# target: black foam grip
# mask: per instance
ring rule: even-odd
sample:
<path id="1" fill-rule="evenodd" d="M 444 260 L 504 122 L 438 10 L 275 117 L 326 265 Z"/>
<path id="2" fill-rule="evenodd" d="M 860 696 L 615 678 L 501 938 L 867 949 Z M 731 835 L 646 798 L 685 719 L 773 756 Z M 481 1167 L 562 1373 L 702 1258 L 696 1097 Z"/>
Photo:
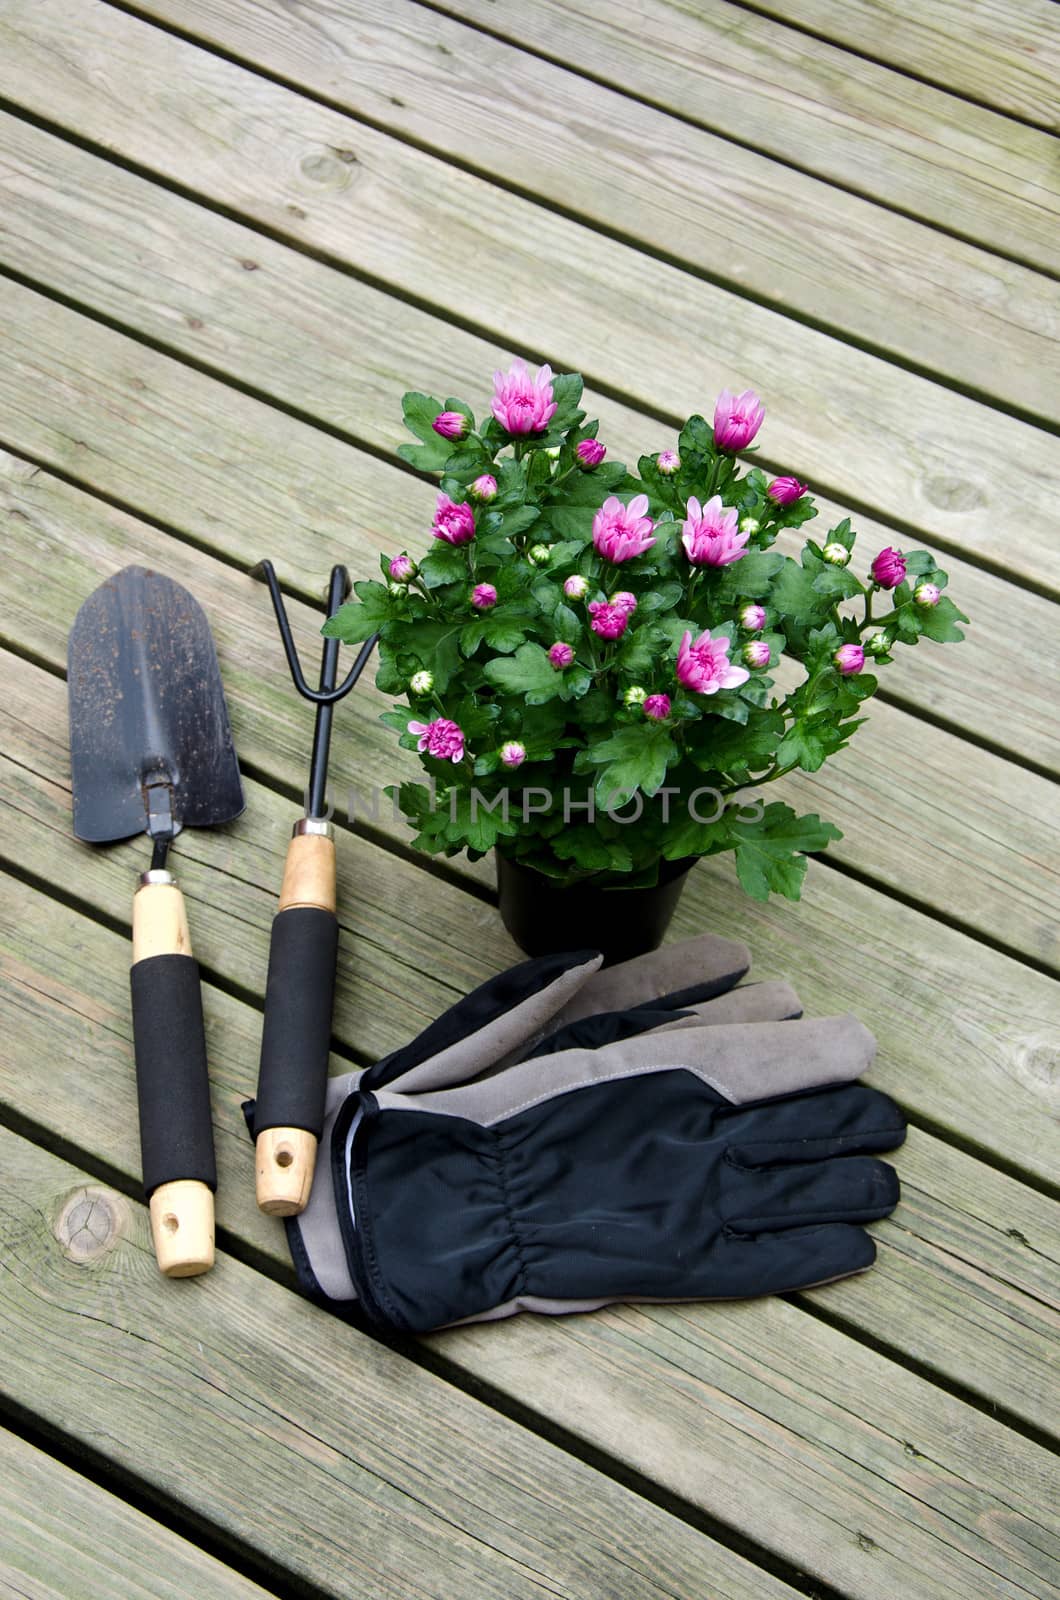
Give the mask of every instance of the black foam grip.
<path id="1" fill-rule="evenodd" d="M 320 1138 L 323 1128 L 339 923 L 334 913 L 317 908 L 294 907 L 278 913 L 272 928 L 261 1057 L 255 1116 L 255 1134 L 275 1126 L 305 1129 Z"/>
<path id="2" fill-rule="evenodd" d="M 217 1182 L 212 1130 L 205 1040 L 198 964 L 192 956 L 165 954 L 140 960 L 130 969 L 143 1180 L 148 1199 L 158 1186 L 174 1180 L 199 1180 L 215 1191 Z"/>

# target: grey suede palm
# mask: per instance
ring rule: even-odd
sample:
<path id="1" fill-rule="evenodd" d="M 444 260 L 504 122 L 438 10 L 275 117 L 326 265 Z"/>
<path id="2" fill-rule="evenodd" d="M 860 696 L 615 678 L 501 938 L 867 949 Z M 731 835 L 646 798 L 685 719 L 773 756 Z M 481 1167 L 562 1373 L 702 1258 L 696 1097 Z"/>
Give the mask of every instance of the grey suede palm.
<path id="1" fill-rule="evenodd" d="M 378 1068 L 332 1080 L 316 1177 L 307 1210 L 288 1224 L 293 1254 L 307 1287 L 338 1305 L 355 1303 L 382 1326 L 416 1330 L 528 1311 L 584 1310 L 621 1299 L 681 1299 L 762 1293 L 819 1283 L 869 1266 L 875 1249 L 860 1225 L 892 1211 L 898 1194 L 894 1172 L 872 1154 L 900 1143 L 905 1124 L 894 1102 L 855 1081 L 872 1063 L 875 1041 L 851 1015 L 803 1021 L 797 994 L 784 982 L 737 985 L 750 963 L 744 946 L 707 936 L 602 972 L 598 956 L 579 957 L 546 984 L 457 1038 L 440 1023 L 442 1046 L 402 1067 L 402 1051 Z"/>

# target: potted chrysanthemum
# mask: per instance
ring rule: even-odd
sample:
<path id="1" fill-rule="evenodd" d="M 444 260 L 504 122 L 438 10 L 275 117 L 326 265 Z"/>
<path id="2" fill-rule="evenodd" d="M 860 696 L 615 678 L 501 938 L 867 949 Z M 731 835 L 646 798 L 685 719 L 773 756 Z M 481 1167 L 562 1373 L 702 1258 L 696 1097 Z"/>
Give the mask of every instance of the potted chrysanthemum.
<path id="1" fill-rule="evenodd" d="M 641 457 L 635 472 L 611 459 L 581 407 L 581 377 L 529 371 L 519 361 L 495 378 L 491 414 L 481 427 L 463 401 L 406 393 L 404 418 L 418 442 L 400 451 L 409 464 L 441 480 L 429 546 L 383 559 L 383 581 L 364 581 L 324 631 L 353 643 L 379 632 L 378 686 L 401 701 L 382 718 L 421 760 L 428 783 L 402 783 L 396 792 L 421 850 L 448 855 L 497 853 L 501 915 L 524 949 L 595 944 L 616 959 L 659 941 L 690 865 L 703 856 L 732 851 L 739 880 L 750 896 L 799 895 L 807 857 L 840 836 L 834 826 L 757 792 L 796 767 L 812 772 L 848 742 L 878 681 L 865 667 L 887 665 L 896 646 L 961 639 L 962 615 L 944 593 L 946 577 L 926 551 L 884 550 L 861 578 L 852 565 L 855 537 L 848 518 L 793 557 L 774 545 L 817 514 L 804 483 L 739 465 L 764 420 L 757 395 L 722 393 L 711 424 L 693 415 L 672 447 Z"/>

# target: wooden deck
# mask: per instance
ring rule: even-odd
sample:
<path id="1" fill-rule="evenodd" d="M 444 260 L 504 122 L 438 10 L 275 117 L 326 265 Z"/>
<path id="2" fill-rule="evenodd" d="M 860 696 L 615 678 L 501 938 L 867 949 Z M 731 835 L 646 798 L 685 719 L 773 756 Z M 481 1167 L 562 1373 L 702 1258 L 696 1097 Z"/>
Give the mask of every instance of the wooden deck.
<path id="1" fill-rule="evenodd" d="M 1054 1597 L 1060 1590 L 1057 1473 L 1057 903 L 1058 294 L 1060 10 L 1049 0 L 702 0 L 129 0 L 0 0 L 0 1351 L 0 1595 L 89 1600 L 278 1596 L 364 1600 L 838 1600 Z M 265 592 L 246 569 L 271 555 L 288 590 L 299 642 L 312 648 L 328 565 L 344 559 L 360 577 L 426 525 L 434 491 L 398 464 L 401 391 L 410 385 L 480 400 L 490 373 L 515 353 L 581 371 L 618 457 L 730 387 L 756 386 L 769 406 L 765 464 L 809 478 L 832 519 L 852 511 L 866 547 L 924 543 L 938 553 L 974 626 L 961 649 L 926 646 L 887 673 L 868 728 L 823 774 L 787 785 L 845 830 L 796 906 L 743 899 L 728 861 L 696 868 L 674 934 L 710 927 L 751 943 L 758 975 L 792 978 L 812 1011 L 856 1010 L 881 1041 L 873 1079 L 909 1112 L 899 1211 L 879 1227 L 876 1270 L 821 1290 L 753 1304 L 635 1308 L 458 1330 L 392 1350 L 319 1311 L 296 1294 L 280 1227 L 258 1213 L 240 1102 L 255 1085 L 268 936 L 288 830 L 303 792 L 311 719 L 288 685 Z M 157 1276 L 140 1201 L 127 976 L 129 898 L 143 843 L 95 853 L 71 838 L 64 668 L 67 631 L 81 600 L 129 561 L 160 567 L 202 598 L 217 640 L 250 805 L 236 826 L 181 838 L 180 867 L 204 978 L 219 1169 L 219 1263 L 209 1277 L 172 1285 Z M 337 714 L 331 787 L 363 805 L 339 837 L 341 938 L 335 1063 L 371 1061 L 513 958 L 485 866 L 425 865 L 368 791 L 401 771 L 367 684 Z"/>

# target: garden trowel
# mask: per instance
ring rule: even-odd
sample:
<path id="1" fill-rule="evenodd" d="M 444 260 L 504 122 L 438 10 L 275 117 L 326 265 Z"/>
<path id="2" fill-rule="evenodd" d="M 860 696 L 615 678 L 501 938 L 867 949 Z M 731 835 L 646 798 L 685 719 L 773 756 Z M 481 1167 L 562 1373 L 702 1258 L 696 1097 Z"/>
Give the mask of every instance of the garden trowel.
<path id="1" fill-rule="evenodd" d="M 143 1175 L 158 1266 L 166 1276 L 193 1276 L 213 1265 L 215 1168 L 199 971 L 192 954 L 182 895 L 166 865 L 169 845 L 184 827 L 221 824 L 239 816 L 245 805 L 213 640 L 202 608 L 182 586 L 157 573 L 130 565 L 99 587 L 80 608 L 69 638 L 69 696 L 74 825 L 77 838 L 98 844 L 148 833 L 153 855 L 133 897 L 131 989 Z"/>

